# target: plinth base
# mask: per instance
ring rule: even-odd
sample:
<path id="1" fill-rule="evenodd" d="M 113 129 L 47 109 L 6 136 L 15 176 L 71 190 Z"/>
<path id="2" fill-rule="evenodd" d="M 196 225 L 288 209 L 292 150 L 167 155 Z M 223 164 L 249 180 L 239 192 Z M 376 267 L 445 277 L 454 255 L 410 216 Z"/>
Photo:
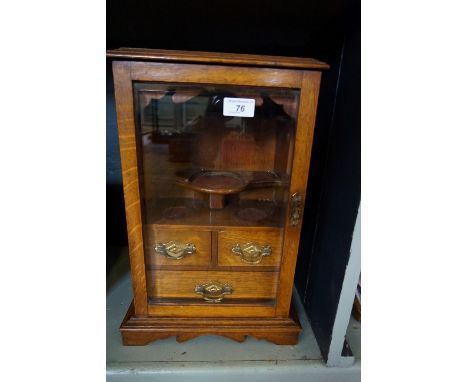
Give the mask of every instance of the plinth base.
<path id="1" fill-rule="evenodd" d="M 183 342 L 204 335 L 220 335 L 242 343 L 248 335 L 260 340 L 264 339 L 279 345 L 295 345 L 298 341 L 298 336 L 302 329 L 293 308 L 289 318 L 197 318 L 161 317 L 135 317 L 134 308 L 132 302 L 120 327 L 123 345 L 145 345 L 153 341 L 176 336 L 177 342 Z"/>

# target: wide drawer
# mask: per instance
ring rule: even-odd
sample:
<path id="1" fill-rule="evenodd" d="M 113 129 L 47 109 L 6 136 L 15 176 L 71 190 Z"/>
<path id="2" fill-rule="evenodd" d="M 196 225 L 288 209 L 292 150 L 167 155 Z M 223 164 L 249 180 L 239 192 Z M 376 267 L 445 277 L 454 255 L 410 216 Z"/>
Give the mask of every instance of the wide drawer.
<path id="1" fill-rule="evenodd" d="M 282 230 L 278 229 L 248 229 L 244 230 L 230 230 L 220 231 L 218 235 L 218 266 L 270 266 L 279 267 L 281 262 L 282 242 Z"/>
<path id="2" fill-rule="evenodd" d="M 209 302 L 214 302 L 219 296 L 219 301 L 224 300 L 249 299 L 265 299 L 270 300 L 275 298 L 277 289 L 278 279 L 278 272 L 231 272 L 209 271 L 148 271 L 147 279 L 148 281 L 148 293 L 150 298 L 155 299 L 194 299 Z"/>
<path id="3" fill-rule="evenodd" d="M 161 229 L 151 225 L 147 225 L 144 230 L 145 236 L 144 238 L 147 263 L 152 266 L 179 265 L 209 265 L 211 262 L 211 232 L 207 231 L 186 230 L 172 229 Z"/>

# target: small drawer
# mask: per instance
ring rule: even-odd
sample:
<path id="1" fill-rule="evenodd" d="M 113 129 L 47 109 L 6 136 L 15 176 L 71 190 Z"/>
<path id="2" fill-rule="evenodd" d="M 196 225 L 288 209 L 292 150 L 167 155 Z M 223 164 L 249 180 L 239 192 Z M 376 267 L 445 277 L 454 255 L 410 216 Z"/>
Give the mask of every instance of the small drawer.
<path id="1" fill-rule="evenodd" d="M 220 231 L 218 235 L 218 266 L 253 266 L 257 267 L 266 266 L 272 266 L 279 267 L 281 262 L 282 242 L 282 230 L 278 229 L 252 229 L 248 230 L 232 230 Z"/>
<path id="2" fill-rule="evenodd" d="M 230 272 L 208 271 L 148 271 L 147 276 L 149 297 L 155 299 L 194 299 L 201 302 L 217 302 L 229 300 L 243 299 L 258 300 L 273 300 L 276 296 L 278 277 L 278 272 Z"/>
<path id="3" fill-rule="evenodd" d="M 153 266 L 178 265 L 209 265 L 211 262 L 211 232 L 206 231 L 168 229 L 161 229 L 151 225 L 145 225 L 144 236 L 146 259 L 147 263 Z"/>

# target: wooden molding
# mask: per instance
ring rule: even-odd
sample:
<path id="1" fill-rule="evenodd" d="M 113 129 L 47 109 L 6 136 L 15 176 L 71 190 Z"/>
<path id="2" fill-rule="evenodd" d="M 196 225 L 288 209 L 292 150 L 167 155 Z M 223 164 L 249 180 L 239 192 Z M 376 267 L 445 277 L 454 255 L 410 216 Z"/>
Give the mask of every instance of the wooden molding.
<path id="1" fill-rule="evenodd" d="M 174 336 L 179 343 L 204 335 L 220 335 L 241 342 L 245 341 L 246 336 L 251 336 L 259 340 L 264 339 L 279 345 L 295 345 L 298 341 L 298 336 L 302 329 L 295 311 L 291 310 L 290 316 L 286 318 L 241 318 L 187 317 L 183 318 L 165 317 L 138 317 L 134 315 L 134 307 L 132 302 L 120 328 L 124 345 L 145 345 L 153 341 L 164 339 Z"/>
<path id="2" fill-rule="evenodd" d="M 320 61 L 310 58 L 289 57 L 281 56 L 272 56 L 208 52 L 148 49 L 138 48 L 127 48 L 124 47 L 107 51 L 107 57 L 117 59 L 147 60 L 165 62 L 195 63 L 214 64 L 237 65 L 288 68 L 323 70 L 328 69 L 329 65 Z"/>

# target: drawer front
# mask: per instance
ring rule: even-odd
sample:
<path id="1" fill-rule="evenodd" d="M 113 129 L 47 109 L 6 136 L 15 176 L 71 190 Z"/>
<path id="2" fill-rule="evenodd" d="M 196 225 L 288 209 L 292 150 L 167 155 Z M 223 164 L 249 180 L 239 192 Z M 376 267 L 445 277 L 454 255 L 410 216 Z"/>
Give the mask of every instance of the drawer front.
<path id="1" fill-rule="evenodd" d="M 150 266 L 181 265 L 209 265 L 211 262 L 211 232 L 206 231 L 168 229 L 158 229 L 151 225 L 145 226 L 145 250 L 147 262 Z"/>
<path id="2" fill-rule="evenodd" d="M 268 266 L 272 266 L 279 267 L 281 262 L 282 242 L 282 230 L 278 229 L 257 229 L 253 230 L 230 230 L 220 231 L 218 235 L 218 266 L 253 266 L 257 267 Z"/>
<path id="3" fill-rule="evenodd" d="M 149 297 L 155 299 L 194 299 L 201 302 L 213 302 L 226 301 L 240 299 L 257 299 L 270 300 L 276 297 L 278 278 L 278 272 L 230 272 L 208 271 L 149 271 L 147 278 L 149 282 L 148 289 Z"/>

